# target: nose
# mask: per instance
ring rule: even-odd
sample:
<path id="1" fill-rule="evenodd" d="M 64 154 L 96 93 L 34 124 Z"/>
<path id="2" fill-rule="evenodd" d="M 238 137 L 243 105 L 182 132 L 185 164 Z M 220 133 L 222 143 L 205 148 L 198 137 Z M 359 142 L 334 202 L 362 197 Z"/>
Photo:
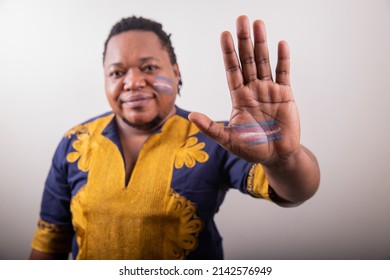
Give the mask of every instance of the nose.
<path id="1" fill-rule="evenodd" d="M 124 90 L 128 91 L 131 90 L 138 90 L 143 88 L 146 86 L 146 82 L 144 74 L 138 69 L 131 69 L 129 70 L 128 70 L 123 81 L 123 86 Z"/>

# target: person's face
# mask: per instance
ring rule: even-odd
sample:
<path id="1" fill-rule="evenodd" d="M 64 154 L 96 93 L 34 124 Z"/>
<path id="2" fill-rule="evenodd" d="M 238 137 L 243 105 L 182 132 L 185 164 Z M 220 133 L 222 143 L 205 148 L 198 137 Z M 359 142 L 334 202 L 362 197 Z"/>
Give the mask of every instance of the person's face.
<path id="1" fill-rule="evenodd" d="M 175 108 L 174 104 L 177 93 L 179 80 L 179 70 L 177 64 L 173 65 L 171 64 L 167 50 L 163 47 L 157 35 L 152 32 L 146 31 L 127 31 L 114 36 L 108 42 L 104 63 L 105 87 L 106 95 L 110 105 L 118 120 L 138 129 L 145 130 L 149 130 L 154 128 L 175 113 Z"/>

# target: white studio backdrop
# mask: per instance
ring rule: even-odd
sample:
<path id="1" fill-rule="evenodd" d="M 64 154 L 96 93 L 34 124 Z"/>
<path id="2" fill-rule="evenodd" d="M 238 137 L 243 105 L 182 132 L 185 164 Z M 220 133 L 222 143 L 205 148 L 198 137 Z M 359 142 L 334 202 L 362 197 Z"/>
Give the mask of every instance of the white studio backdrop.
<path id="1" fill-rule="evenodd" d="M 183 78 L 182 96 L 176 102 L 183 109 L 203 112 L 217 120 L 227 120 L 230 114 L 230 102 L 219 44 L 220 33 L 225 30 L 235 31 L 235 19 L 243 13 L 252 20 L 259 18 L 266 22 L 272 62 L 275 66 L 277 41 L 288 40 L 291 49 L 292 85 L 301 115 L 302 142 L 317 155 L 322 173 L 320 189 L 314 197 L 300 207 L 287 209 L 243 195 L 234 190 L 230 191 L 216 218 L 220 232 L 224 239 L 225 257 L 229 259 L 390 259 L 390 178 L 389 165 L 390 109 L 389 69 L 390 61 L 390 0 L 334 0 L 326 1 L 206 0 L 190 1 L 170 0 L 162 1 L 154 0 L 44 1 L 0 0 L 0 259 L 27 259 L 30 251 L 30 243 L 36 226 L 43 187 L 55 148 L 63 134 L 72 126 L 110 109 L 105 99 L 102 66 L 103 44 L 112 25 L 122 17 L 137 15 L 160 21 L 171 34 Z"/>

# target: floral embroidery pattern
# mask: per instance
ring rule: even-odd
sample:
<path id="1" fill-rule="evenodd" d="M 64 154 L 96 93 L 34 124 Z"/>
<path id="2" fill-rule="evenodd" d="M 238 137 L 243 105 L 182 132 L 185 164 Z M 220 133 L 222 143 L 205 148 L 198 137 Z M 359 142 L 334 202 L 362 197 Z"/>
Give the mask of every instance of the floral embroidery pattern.
<path id="1" fill-rule="evenodd" d="M 250 169 L 248 174 L 247 181 L 247 189 L 251 194 L 255 194 L 254 189 L 254 179 L 255 171 L 257 164 L 253 164 Z"/>
<path id="2" fill-rule="evenodd" d="M 78 139 L 73 142 L 72 146 L 75 150 L 75 152 L 70 152 L 67 156 L 67 161 L 72 163 L 77 161 L 78 159 L 78 167 L 81 171 L 86 172 L 89 170 L 91 162 L 93 151 L 95 149 L 96 145 L 93 141 L 91 136 L 88 132 L 88 129 L 87 132 L 83 132 L 79 131 L 76 132 L 77 138 Z"/>
<path id="3" fill-rule="evenodd" d="M 48 232 L 61 233 L 68 233 L 72 234 L 72 228 L 67 226 L 61 226 L 53 224 L 46 222 L 41 219 L 39 219 L 38 224 L 39 225 L 37 225 L 40 230 L 43 230 Z"/>
<path id="4" fill-rule="evenodd" d="M 183 259 L 198 246 L 198 240 L 197 238 L 199 233 L 203 227 L 203 222 L 196 214 L 196 205 L 192 203 L 192 202 L 181 196 L 172 189 L 168 193 L 168 205 L 167 209 L 170 217 L 172 217 L 172 222 L 171 226 L 167 227 L 166 235 L 167 237 L 166 255 L 167 259 Z"/>
<path id="5" fill-rule="evenodd" d="M 203 142 L 198 143 L 198 138 L 193 136 L 188 138 L 184 146 L 180 148 L 177 152 L 175 162 L 175 168 L 179 169 L 183 167 L 184 165 L 189 168 L 193 168 L 196 164 L 197 162 L 201 163 L 206 162 L 209 158 L 209 156 L 205 151 L 201 150 L 205 147 L 205 143 Z"/>
<path id="6" fill-rule="evenodd" d="M 68 137 L 66 138 L 70 139 L 72 135 L 77 134 L 88 133 L 88 128 L 84 125 L 80 124 L 82 125 L 78 125 L 69 130 L 64 136 L 64 137 Z"/>

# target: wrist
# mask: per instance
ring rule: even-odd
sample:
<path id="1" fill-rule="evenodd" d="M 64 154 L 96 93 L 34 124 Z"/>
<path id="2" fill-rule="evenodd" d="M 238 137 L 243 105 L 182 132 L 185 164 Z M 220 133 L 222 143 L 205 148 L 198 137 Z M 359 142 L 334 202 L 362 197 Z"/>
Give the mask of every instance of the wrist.
<path id="1" fill-rule="evenodd" d="M 300 159 L 304 153 L 303 145 L 299 145 L 297 149 L 292 152 L 289 153 L 284 155 L 278 155 L 276 156 L 272 159 L 262 164 L 265 168 L 270 169 L 275 169 L 273 168 L 280 169 L 284 169 L 289 167 L 290 166 L 294 166 L 297 161 L 299 161 L 299 157 Z"/>

